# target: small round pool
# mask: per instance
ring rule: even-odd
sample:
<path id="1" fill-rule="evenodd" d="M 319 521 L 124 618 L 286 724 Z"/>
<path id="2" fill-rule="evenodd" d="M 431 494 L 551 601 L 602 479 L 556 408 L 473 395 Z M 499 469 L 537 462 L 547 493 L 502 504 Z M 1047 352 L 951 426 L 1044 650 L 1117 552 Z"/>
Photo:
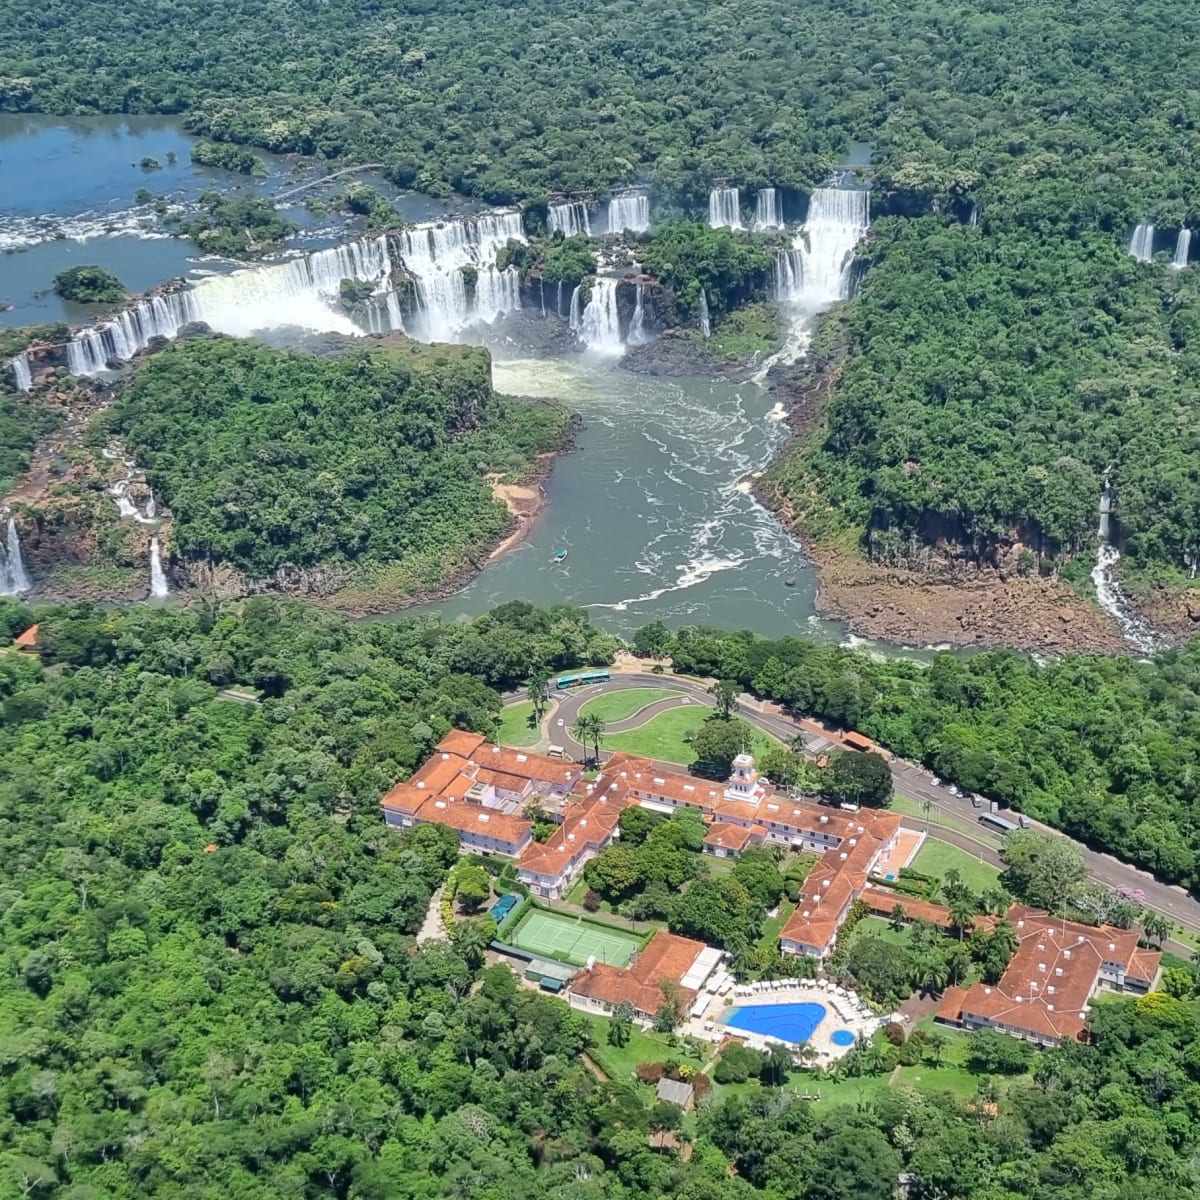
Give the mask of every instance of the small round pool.
<path id="1" fill-rule="evenodd" d="M 847 1047 L 852 1046 L 855 1042 L 855 1036 L 850 1030 L 844 1029 L 840 1029 L 833 1032 L 831 1036 L 831 1040 L 834 1045 L 841 1047 Z"/>
<path id="2" fill-rule="evenodd" d="M 802 1043 L 808 1040 L 826 1015 L 826 1008 L 818 1003 L 786 1003 L 769 1005 L 749 1005 L 736 1008 L 728 1016 L 727 1025 L 792 1043 Z"/>

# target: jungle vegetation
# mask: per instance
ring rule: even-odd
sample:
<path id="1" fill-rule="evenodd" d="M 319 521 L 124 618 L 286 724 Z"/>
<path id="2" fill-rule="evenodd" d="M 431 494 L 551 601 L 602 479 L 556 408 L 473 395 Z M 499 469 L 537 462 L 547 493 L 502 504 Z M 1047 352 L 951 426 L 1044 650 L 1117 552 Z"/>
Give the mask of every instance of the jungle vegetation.
<path id="1" fill-rule="evenodd" d="M 491 388 L 489 356 L 481 349 L 410 344 L 395 351 L 355 351 L 338 360 L 320 358 L 221 337 L 182 341 L 148 359 L 109 416 L 112 428 L 122 434 L 174 516 L 173 551 L 183 558 L 226 564 L 255 579 L 281 569 L 400 564 L 412 559 L 436 559 L 449 571 L 482 553 L 508 530 L 512 518 L 490 493 L 485 473 L 520 476 L 542 451 L 561 448 L 568 416 L 554 406 L 497 397 Z"/>
<path id="2" fill-rule="evenodd" d="M 54 276 L 53 291 L 64 299 L 76 303 L 119 303 L 126 299 L 126 288 L 115 275 L 95 265 L 82 265 L 63 270 Z"/>
<path id="3" fill-rule="evenodd" d="M 433 826 L 402 834 L 382 826 L 377 799 L 453 726 L 494 732 L 501 695 L 534 667 L 556 670 L 609 661 L 617 645 L 573 609 L 508 605 L 474 621 L 360 624 L 275 599 L 175 610 L 32 609 L 1 599 L 0 631 L 10 634 L 39 619 L 44 659 L 0 655 L 0 850 L 5 864 L 0 949 L 6 984 L 0 996 L 0 1194 L 32 1200 L 474 1200 L 650 1200 L 892 1200 L 902 1172 L 914 1196 L 960 1200 L 1186 1199 L 1195 1193 L 1190 1164 L 1200 1150 L 1200 1011 L 1194 971 L 1173 968 L 1168 992 L 1101 1004 L 1091 1018 L 1093 1041 L 1038 1054 L 997 1033 L 971 1036 L 956 1096 L 937 1088 L 875 1087 L 860 1102 L 811 1104 L 780 1088 L 792 1072 L 784 1059 L 761 1063 L 761 1081 L 713 1094 L 686 1124 L 629 1071 L 602 1078 L 578 1056 L 616 1053 L 619 1039 L 595 1047 L 599 1025 L 484 962 L 492 918 L 458 918 L 452 939 L 412 945 L 432 893 L 457 856 L 453 838 Z M 911 1048 L 874 1040 L 849 1055 L 845 1072 L 867 1086 L 900 1063 L 942 1054 L 947 1038 L 935 1033 Z M 695 1149 L 688 1159 L 651 1150 L 648 1134 L 673 1129 Z M 741 868 L 739 889 L 778 888 L 771 862 Z M 261 703 L 234 703 L 218 695 L 223 686 L 257 689 Z M 665 825 L 640 830 L 639 862 Z M 663 839 L 663 862 L 681 848 Z"/>

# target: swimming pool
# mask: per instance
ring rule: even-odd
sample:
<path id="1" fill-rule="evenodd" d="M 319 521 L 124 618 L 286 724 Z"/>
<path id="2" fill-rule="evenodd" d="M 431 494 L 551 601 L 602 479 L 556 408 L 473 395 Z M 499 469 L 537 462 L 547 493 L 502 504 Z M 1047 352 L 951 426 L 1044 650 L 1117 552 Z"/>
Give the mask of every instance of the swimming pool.
<path id="1" fill-rule="evenodd" d="M 726 1024 L 747 1031 L 789 1042 L 802 1043 L 807 1041 L 826 1015 L 826 1008 L 821 1004 L 812 1002 L 765 1005 L 749 1005 L 736 1008 L 728 1016 Z"/>
<path id="2" fill-rule="evenodd" d="M 847 1047 L 852 1046 L 855 1042 L 855 1035 L 850 1030 L 844 1029 L 840 1029 L 833 1032 L 831 1036 L 831 1042 L 835 1045 L 841 1047 Z"/>

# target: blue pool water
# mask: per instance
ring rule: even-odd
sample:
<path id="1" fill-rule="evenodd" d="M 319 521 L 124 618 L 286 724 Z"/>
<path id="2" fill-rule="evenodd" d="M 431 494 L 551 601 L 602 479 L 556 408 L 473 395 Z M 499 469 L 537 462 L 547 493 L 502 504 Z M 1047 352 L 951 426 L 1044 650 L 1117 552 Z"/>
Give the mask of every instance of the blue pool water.
<path id="1" fill-rule="evenodd" d="M 727 1020 L 727 1025 L 777 1039 L 801 1044 L 809 1039 L 826 1014 L 826 1008 L 818 1003 L 792 1003 L 769 1005 L 750 1005 L 733 1009 Z"/>
<path id="2" fill-rule="evenodd" d="M 855 1041 L 855 1035 L 849 1030 L 841 1029 L 834 1032 L 831 1036 L 831 1040 L 834 1045 L 841 1046 L 852 1046 Z"/>

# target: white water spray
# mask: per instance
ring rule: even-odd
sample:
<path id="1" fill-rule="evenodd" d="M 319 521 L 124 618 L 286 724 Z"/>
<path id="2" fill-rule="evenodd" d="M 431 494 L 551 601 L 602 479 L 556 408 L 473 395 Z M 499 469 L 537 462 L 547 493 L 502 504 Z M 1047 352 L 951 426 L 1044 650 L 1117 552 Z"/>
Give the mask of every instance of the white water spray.
<path id="1" fill-rule="evenodd" d="M 578 201 L 548 205 L 548 227 L 551 234 L 560 232 L 567 237 L 581 235 L 591 237 L 590 217 L 586 203 Z"/>
<path id="2" fill-rule="evenodd" d="M 15 389 L 19 392 L 29 392 L 32 388 L 32 377 L 27 354 L 23 351 L 9 361 Z"/>
<path id="3" fill-rule="evenodd" d="M 580 336 L 589 351 L 606 355 L 620 355 L 624 348 L 621 337 L 617 295 L 618 279 L 600 276 L 593 279 L 590 298 L 582 314 Z"/>
<path id="4" fill-rule="evenodd" d="M 1155 232 L 1155 224 L 1148 222 L 1142 222 L 1136 226 L 1130 242 L 1129 253 L 1139 261 L 1150 262 L 1153 258 L 1153 247 Z"/>
<path id="5" fill-rule="evenodd" d="M 810 200 L 806 222 L 794 239 L 792 249 L 779 252 L 774 265 L 773 291 L 775 298 L 792 309 L 791 327 L 782 349 L 768 358 L 753 379 L 763 384 L 771 367 L 781 362 L 792 362 L 804 355 L 811 335 L 812 317 L 838 301 L 849 297 L 852 292 L 854 251 L 868 230 L 870 193 L 862 189 L 827 187 L 814 190 Z"/>
<path id="6" fill-rule="evenodd" d="M 629 191 L 615 195 L 609 200 L 607 218 L 607 232 L 612 235 L 624 232 L 643 232 L 650 228 L 650 211 L 648 194 L 643 191 Z"/>
<path id="7" fill-rule="evenodd" d="M 31 588 L 31 583 L 23 563 L 19 537 L 14 518 L 10 515 L 8 519 L 4 552 L 0 560 L 0 595 L 16 595 L 27 591 Z"/>
<path id="8" fill-rule="evenodd" d="M 161 561 L 159 541 L 158 536 L 153 536 L 150 543 L 150 595 L 154 598 L 164 598 L 169 595 L 169 588 Z"/>
<path id="9" fill-rule="evenodd" d="M 777 189 L 773 187 L 759 189 L 756 195 L 754 229 L 758 231 L 762 231 L 782 228 L 784 224 L 781 205 Z"/>
<path id="10" fill-rule="evenodd" d="M 711 325 L 708 304 L 705 289 L 702 287 L 700 291 L 699 302 L 699 319 L 700 329 L 703 337 L 707 339 L 711 337 Z"/>
<path id="11" fill-rule="evenodd" d="M 569 304 L 569 327 L 572 332 L 582 333 L 581 289 L 582 285 L 576 285 L 572 293 Z"/>
<path id="12" fill-rule="evenodd" d="M 644 298 L 644 285 L 639 281 L 636 286 L 635 306 L 628 336 L 628 344 L 632 346 L 645 344 L 650 339 L 645 329 Z"/>
<path id="13" fill-rule="evenodd" d="M 1187 267 L 1190 253 L 1191 231 L 1184 227 L 1178 232 L 1172 267 L 1177 270 L 1181 270 Z"/>
<path id="14" fill-rule="evenodd" d="M 1114 619 L 1126 640 L 1140 651 L 1149 655 L 1157 649 L 1157 639 L 1147 624 L 1136 615 L 1129 600 L 1117 580 L 1115 571 L 1122 555 L 1111 542 L 1111 515 L 1113 500 L 1110 484 L 1105 480 L 1099 506 L 1098 534 L 1100 542 L 1096 564 L 1090 574 L 1100 607 Z"/>
<path id="15" fill-rule="evenodd" d="M 740 193 L 737 187 L 719 187 L 712 190 L 709 195 L 709 225 L 713 228 L 726 227 L 737 230 L 742 228 L 740 217 Z"/>
<path id="16" fill-rule="evenodd" d="M 391 239 L 385 236 L 367 238 L 285 261 L 210 276 L 172 292 L 142 300 L 112 320 L 79 333 L 67 347 L 71 373 L 88 376 L 103 371 L 111 359 L 127 360 L 158 336 L 173 338 L 186 323 L 202 320 L 218 331 L 240 337 L 283 325 L 346 334 L 381 333 L 405 328 L 392 280 L 397 258 L 415 282 L 417 301 L 414 334 L 428 340 L 451 340 L 472 324 L 490 322 L 520 307 L 518 270 L 497 268 L 495 255 L 510 240 L 525 242 L 519 211 L 499 210 L 459 220 L 413 226 Z M 340 281 L 349 278 L 374 284 L 374 295 L 357 319 L 345 313 L 340 301 Z M 472 288 L 465 272 L 476 273 Z"/>

